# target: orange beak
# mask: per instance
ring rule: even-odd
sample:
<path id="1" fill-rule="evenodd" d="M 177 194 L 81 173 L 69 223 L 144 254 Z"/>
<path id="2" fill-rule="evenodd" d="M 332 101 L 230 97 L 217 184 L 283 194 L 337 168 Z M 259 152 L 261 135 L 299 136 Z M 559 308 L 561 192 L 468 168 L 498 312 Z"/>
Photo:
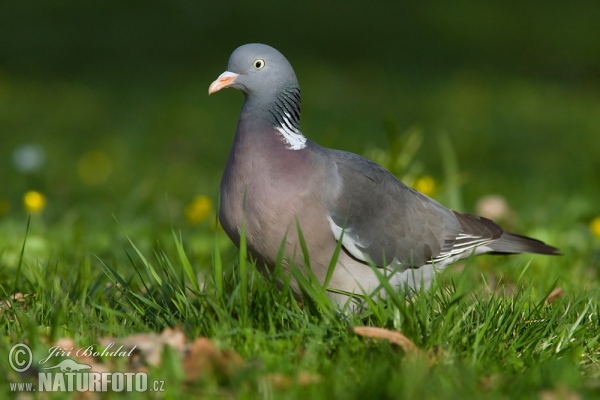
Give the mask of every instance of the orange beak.
<path id="1" fill-rule="evenodd" d="M 209 86 L 208 93 L 209 95 L 229 86 L 234 83 L 235 79 L 240 75 L 227 71 L 225 71 Z"/>

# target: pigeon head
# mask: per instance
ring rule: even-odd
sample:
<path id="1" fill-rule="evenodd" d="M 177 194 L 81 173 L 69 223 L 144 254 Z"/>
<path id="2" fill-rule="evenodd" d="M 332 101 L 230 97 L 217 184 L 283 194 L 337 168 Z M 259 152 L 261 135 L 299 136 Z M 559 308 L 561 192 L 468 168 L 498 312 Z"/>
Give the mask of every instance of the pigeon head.
<path id="1" fill-rule="evenodd" d="M 233 88 L 241 90 L 245 94 L 246 100 L 244 108 L 256 115 L 260 115 L 272 122 L 275 127 L 294 134 L 299 133 L 300 107 L 300 90 L 294 70 L 286 58 L 278 51 L 270 46 L 254 43 L 238 47 L 230 56 L 227 68 L 209 87 L 208 93 L 212 94 L 224 88 Z"/>
<path id="2" fill-rule="evenodd" d="M 275 96 L 278 91 L 288 86 L 298 86 L 296 76 L 292 67 L 285 57 L 275 49 L 263 44 L 247 44 L 237 48 L 230 56 L 226 72 L 222 74 L 210 85 L 209 95 L 224 88 L 235 88 L 244 92 L 247 96 L 261 98 Z"/>

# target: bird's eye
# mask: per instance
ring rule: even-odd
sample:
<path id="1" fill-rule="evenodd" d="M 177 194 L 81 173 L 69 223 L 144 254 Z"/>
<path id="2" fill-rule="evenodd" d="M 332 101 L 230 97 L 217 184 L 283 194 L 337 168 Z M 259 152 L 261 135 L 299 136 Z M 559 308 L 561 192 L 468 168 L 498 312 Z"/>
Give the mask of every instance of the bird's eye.
<path id="1" fill-rule="evenodd" d="M 254 68 L 258 70 L 262 69 L 265 65 L 265 61 L 262 59 L 258 59 L 254 61 Z"/>

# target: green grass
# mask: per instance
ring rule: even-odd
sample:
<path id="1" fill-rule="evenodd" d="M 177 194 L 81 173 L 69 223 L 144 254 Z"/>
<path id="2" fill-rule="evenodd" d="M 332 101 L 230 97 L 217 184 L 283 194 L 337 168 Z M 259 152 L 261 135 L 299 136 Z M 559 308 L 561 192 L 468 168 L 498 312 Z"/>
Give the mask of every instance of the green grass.
<path id="1" fill-rule="evenodd" d="M 47 355 L 49 344 L 63 337 L 72 337 L 82 348 L 106 336 L 126 337 L 135 333 L 158 332 L 170 327 L 180 327 L 188 338 L 210 337 L 220 349 L 232 349 L 240 354 L 245 363 L 223 378 L 210 377 L 187 383 L 176 355 L 163 357 L 163 365 L 149 369 L 152 379 L 164 379 L 169 398 L 193 394 L 209 397 L 272 398 L 334 398 L 393 397 L 455 398 L 459 397 L 532 398 L 547 390 L 561 395 L 572 391 L 591 395 L 597 391 L 600 330 L 598 289 L 571 291 L 550 305 L 545 300 L 555 285 L 531 284 L 527 278 L 530 264 L 518 266 L 521 271 L 511 287 L 481 285 L 473 291 L 475 261 L 469 260 L 462 270 L 436 281 L 432 290 L 405 297 L 392 291 L 387 298 L 358 314 L 338 315 L 320 288 L 303 279 L 303 292 L 312 295 L 299 305 L 288 289 L 277 290 L 276 279 L 286 280 L 279 267 L 268 279 L 259 274 L 242 252 L 238 263 L 221 274 L 202 273 L 186 256 L 178 235 L 174 233 L 172 242 L 156 248 L 153 256 L 146 256 L 131 243 L 130 269 L 119 268 L 99 259 L 92 263 L 103 267 L 91 270 L 89 263 L 58 280 L 54 263 L 22 266 L 21 273 L 1 287 L 5 296 L 15 287 L 34 295 L 21 304 L 3 311 L 3 332 L 2 353 L 7 355 L 10 345 L 27 340 L 37 360 Z M 364 325 L 400 330 L 423 352 L 407 354 L 384 341 L 367 340 L 354 334 L 350 328 Z M 31 376 L 20 376 L 7 369 L 5 377 L 10 381 L 31 381 Z M 270 379 L 275 373 L 290 377 L 292 384 L 282 385 Z M 317 377 L 313 383 L 293 383 L 304 372 Z"/>

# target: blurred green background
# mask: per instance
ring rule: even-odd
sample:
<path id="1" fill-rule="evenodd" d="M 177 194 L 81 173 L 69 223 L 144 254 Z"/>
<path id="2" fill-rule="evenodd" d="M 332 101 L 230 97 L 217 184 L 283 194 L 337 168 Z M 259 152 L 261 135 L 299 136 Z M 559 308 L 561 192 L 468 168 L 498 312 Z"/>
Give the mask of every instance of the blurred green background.
<path id="1" fill-rule="evenodd" d="M 448 190 L 448 178 L 460 187 L 461 211 L 476 212 L 476 202 L 484 195 L 501 194 L 515 212 L 505 223 L 509 228 L 547 240 L 565 251 L 561 266 L 584 271 L 582 279 L 598 280 L 600 211 L 600 3 L 596 1 L 549 2 L 541 1 L 518 2 L 432 1 L 427 3 L 286 1 L 246 2 L 25 0 L 0 3 L 0 266 L 5 272 L 16 269 L 29 209 L 33 214 L 26 257 L 34 263 L 57 260 L 67 268 L 75 268 L 93 253 L 110 262 L 124 258 L 128 246 L 121 228 L 140 246 L 148 248 L 170 234 L 171 226 L 183 233 L 184 243 L 197 262 L 210 266 L 218 185 L 235 130 L 242 94 L 230 90 L 208 97 L 207 86 L 224 70 L 230 53 L 241 44 L 258 41 L 278 48 L 294 65 L 303 93 L 302 132 L 317 143 L 385 160 L 391 141 L 405 145 L 412 131 L 423 141 L 411 158 L 411 173 L 399 171 L 405 178 L 433 177 L 433 196 L 447 205 L 457 206 Z M 447 154 L 456 156 L 459 175 L 448 177 Z M 439 147 L 449 137 L 452 149 Z M 23 200 L 31 190 L 40 196 Z"/>

